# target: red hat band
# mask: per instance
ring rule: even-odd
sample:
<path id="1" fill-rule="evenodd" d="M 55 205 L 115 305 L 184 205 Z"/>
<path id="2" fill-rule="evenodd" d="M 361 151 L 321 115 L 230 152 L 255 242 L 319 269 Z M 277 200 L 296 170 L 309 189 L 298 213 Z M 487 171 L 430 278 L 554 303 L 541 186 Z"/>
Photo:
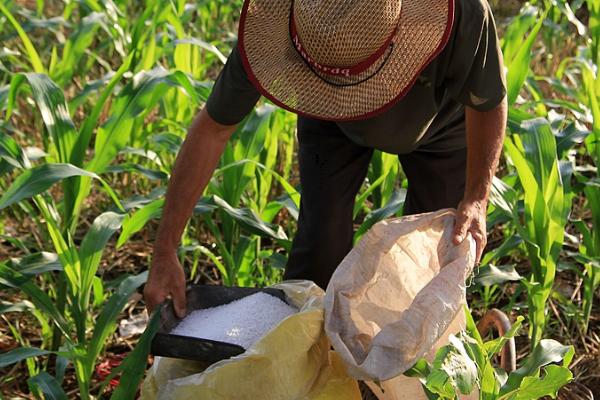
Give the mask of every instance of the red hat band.
<path id="1" fill-rule="evenodd" d="M 392 42 L 397 32 L 397 25 L 386 40 L 373 54 L 363 61 L 351 66 L 341 67 L 324 65 L 318 62 L 312 57 L 310 55 L 303 44 L 297 30 L 294 16 L 293 7 L 290 16 L 290 36 L 295 48 L 300 56 L 315 70 L 324 74 L 335 76 L 346 76 L 346 77 L 358 75 L 367 70 L 377 62 L 383 55 Z"/>

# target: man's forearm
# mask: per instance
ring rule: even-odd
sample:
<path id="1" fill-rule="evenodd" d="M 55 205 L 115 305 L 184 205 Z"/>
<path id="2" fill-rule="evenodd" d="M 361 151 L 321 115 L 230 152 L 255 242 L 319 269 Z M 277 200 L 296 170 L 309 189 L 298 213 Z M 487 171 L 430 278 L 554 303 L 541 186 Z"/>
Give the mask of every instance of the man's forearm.
<path id="1" fill-rule="evenodd" d="M 503 144 L 506 126 L 507 110 L 506 99 L 493 110 L 486 112 L 481 112 L 468 108 L 466 110 L 467 158 L 467 173 L 464 200 L 472 202 L 482 202 L 486 205 L 492 181 L 496 171 Z"/>
<path id="2" fill-rule="evenodd" d="M 225 126 L 218 124 L 212 120 L 204 109 L 197 116 L 188 130 L 188 134 L 178 154 L 167 189 L 165 202 L 159 227 L 154 246 L 155 252 L 169 252 L 176 249 L 186 224 L 192 213 L 195 205 L 212 176 L 221 155 L 229 138 L 235 129 L 235 126 Z"/>

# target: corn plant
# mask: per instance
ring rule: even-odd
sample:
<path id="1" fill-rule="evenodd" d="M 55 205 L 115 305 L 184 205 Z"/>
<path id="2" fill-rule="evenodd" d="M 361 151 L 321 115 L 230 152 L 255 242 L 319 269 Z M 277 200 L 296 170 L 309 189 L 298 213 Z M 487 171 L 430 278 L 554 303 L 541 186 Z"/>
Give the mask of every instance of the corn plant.
<path id="1" fill-rule="evenodd" d="M 467 320 L 466 331 L 457 336 L 450 336 L 450 343 L 438 350 L 432 364 L 422 359 L 404 375 L 419 378 L 429 399 L 451 400 L 458 399 L 461 394 L 470 394 L 477 390 L 479 400 L 489 400 L 538 399 L 547 396 L 556 397 L 558 390 L 572 380 L 573 376 L 568 367 L 574 355 L 573 346 L 564 346 L 556 341 L 547 339 L 540 341 L 539 345 L 518 369 L 509 373 L 492 365 L 493 357 L 499 353 L 508 340 L 516 334 L 522 321 L 520 317 L 506 334 L 496 339 L 484 342 L 468 310 L 466 310 Z"/>
<path id="2" fill-rule="evenodd" d="M 218 253 L 194 240 L 189 231 L 184 237 L 182 250 L 196 252 L 208 257 L 218 269 L 225 284 L 246 286 L 256 284 L 267 284 L 272 278 L 263 269 L 263 260 L 270 259 L 269 265 L 277 265 L 279 269 L 285 265 L 285 259 L 276 252 L 277 248 L 264 249 L 261 242 L 265 238 L 287 250 L 290 244 L 286 234 L 280 226 L 272 223 L 275 216 L 284 206 L 293 215 L 297 215 L 299 204 L 299 194 L 285 178 L 274 171 L 279 155 L 288 158 L 289 154 L 286 149 L 280 154 L 277 132 L 281 135 L 291 131 L 284 129 L 287 118 L 283 112 L 266 105 L 250 115 L 234 134 L 206 191 L 206 196 L 199 201 L 195 209 L 195 215 L 201 217 L 200 222 L 211 232 Z M 122 245 L 136 232 L 143 228 L 149 220 L 160 216 L 164 199 L 158 199 L 146 204 L 127 218 L 117 245 Z M 274 184 L 281 185 L 285 193 L 282 198 L 268 201 Z M 191 279 L 194 279 L 197 263 L 191 268 Z"/>
<path id="3" fill-rule="evenodd" d="M 532 273 L 527 283 L 530 326 L 530 333 L 534 347 L 539 343 L 543 335 L 546 317 L 545 310 L 546 302 L 551 293 L 556 271 L 557 261 L 563 245 L 564 230 L 571 207 L 572 194 L 565 190 L 559 168 L 555 138 L 548 122 L 541 118 L 522 120 L 505 141 L 506 153 L 515 169 L 522 189 L 523 203 L 523 214 L 519 212 L 517 205 L 518 195 L 512 194 L 504 197 L 504 202 L 494 204 L 509 215 L 520 237 L 524 242 L 529 258 Z"/>
<path id="4" fill-rule="evenodd" d="M 552 81 L 553 87 L 572 98 L 575 102 L 565 103 L 577 119 L 579 126 L 591 126 L 591 130 L 582 134 L 575 131 L 566 137 L 578 135 L 583 139 L 587 150 L 593 161 L 593 165 L 587 171 L 594 171 L 593 175 L 586 171 L 576 174 L 580 189 L 585 198 L 591 212 L 592 219 L 591 225 L 579 220 L 574 222 L 582 237 L 579 249 L 581 253 L 574 256 L 584 266 L 581 275 L 583 282 L 583 299 L 582 304 L 583 330 L 587 331 L 593 303 L 594 294 L 600 285 L 600 277 L 598 271 L 598 258 L 600 254 L 599 240 L 600 235 L 598 221 L 599 216 L 597 208 L 600 203 L 600 189 L 598 185 L 597 167 L 600 163 L 600 148 L 598 144 L 600 139 L 600 73 L 598 69 L 598 63 L 600 59 L 598 45 L 600 38 L 597 26 L 600 11 L 596 4 L 590 4 L 590 39 L 593 46 L 581 50 L 577 57 L 567 58 L 562 61 L 557 71 L 557 80 Z"/>
<path id="5" fill-rule="evenodd" d="M 600 204 L 600 186 L 597 180 L 586 182 L 585 193 L 589 208 L 592 212 L 592 222 L 590 227 L 583 221 L 576 221 L 575 223 L 583 238 L 579 249 L 580 253 L 575 256 L 584 265 L 584 270 L 582 275 L 583 281 L 583 300 L 582 304 L 583 316 L 583 332 L 587 331 L 594 301 L 594 296 L 600 286 L 600 230 L 598 229 L 600 222 L 600 212 L 597 211 Z"/>
<path id="6" fill-rule="evenodd" d="M 0 208 L 9 221 L 28 220 L 32 238 L 6 234 L 0 220 L 0 237 L 20 256 L 0 261 L 0 285 L 10 293 L 18 292 L 22 300 L 0 303 L 0 315 L 19 348 L 0 355 L 0 368 L 23 360 L 27 370 L 29 390 L 37 397 L 64 398 L 64 378 L 72 365 L 82 398 L 102 393 L 102 387 L 92 390 L 94 359 L 102 354 L 126 298 L 146 279 L 144 274 L 125 275 L 107 282 L 98 267 L 106 243 L 115 241 L 118 248 L 139 240 L 141 231 L 161 215 L 165 185 L 189 123 L 209 94 L 213 78 L 233 45 L 242 0 L 196 2 L 147 0 L 135 3 L 127 0 L 46 2 L 38 0 L 31 12 L 15 1 L 0 1 L 0 114 Z M 577 254 L 563 253 L 581 264 L 583 328 L 587 328 L 598 280 L 599 197 L 597 167 L 600 161 L 599 88 L 600 5 L 595 1 L 533 0 L 502 28 L 502 48 L 507 69 L 510 129 L 501 179 L 495 180 L 487 226 L 503 236 L 499 246 L 486 253 L 472 289 L 475 307 L 487 308 L 502 301 L 506 309 L 517 308 L 524 297 L 528 300 L 530 333 L 535 346 L 519 370 L 507 377 L 489 363 L 505 338 L 485 343 L 478 336 L 471 320 L 468 334 L 454 338 L 431 365 L 420 364 L 414 369 L 433 398 L 450 398 L 477 386 L 482 399 L 520 399 L 555 393 L 555 389 L 571 378 L 565 369 L 572 356 L 570 349 L 544 338 L 545 307 L 557 270 L 571 198 L 579 195 L 591 214 L 573 222 L 581 237 Z M 301 188 L 296 188 L 294 116 L 264 103 L 242 122 L 228 145 L 216 172 L 183 234 L 179 255 L 191 282 L 209 277 L 227 285 L 261 286 L 279 280 L 295 225 Z M 401 214 L 406 185 L 396 156 L 375 151 L 365 185 L 359 193 L 354 210 L 357 241 L 376 221 Z M 111 375 L 124 372 L 114 398 L 132 398 L 146 363 L 147 348 L 157 320 L 152 318 L 148 329 L 120 368 Z M 18 312 L 32 315 L 40 331 L 37 344 L 22 334 Z M 560 47 L 573 42 L 584 44 L 575 55 L 561 61 Z M 585 3 L 590 16 L 587 30 L 577 18 Z M 521 282 L 512 294 L 502 286 L 508 281 Z M 532 273 L 514 269 L 525 260 Z M 207 264 L 219 273 L 214 276 L 202 267 Z M 47 17 L 48 10 L 59 10 L 60 15 Z"/>

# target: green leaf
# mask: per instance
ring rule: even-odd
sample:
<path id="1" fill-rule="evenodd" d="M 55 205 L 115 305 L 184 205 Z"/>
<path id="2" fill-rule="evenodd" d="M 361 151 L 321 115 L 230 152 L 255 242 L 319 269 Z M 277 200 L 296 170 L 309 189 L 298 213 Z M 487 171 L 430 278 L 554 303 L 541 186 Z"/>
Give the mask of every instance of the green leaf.
<path id="1" fill-rule="evenodd" d="M 513 217 L 515 215 L 518 201 L 518 194 L 515 189 L 497 177 L 493 177 L 492 186 L 490 192 L 490 201 L 492 205 L 503 212 L 509 217 Z"/>
<path id="2" fill-rule="evenodd" d="M 566 128 L 560 131 L 555 134 L 557 141 L 557 151 L 560 158 L 564 158 L 567 152 L 572 149 L 575 145 L 583 143 L 583 142 L 591 132 L 588 130 L 582 127 L 577 123 L 570 123 Z"/>
<path id="3" fill-rule="evenodd" d="M 139 173 L 149 179 L 158 180 L 165 180 L 168 178 L 168 174 L 160 170 L 150 169 L 138 164 L 132 163 L 122 163 L 124 164 L 114 165 L 108 166 L 105 170 L 106 173 L 121 173 L 126 172 L 135 173 Z"/>
<path id="4" fill-rule="evenodd" d="M 505 256 L 518 249 L 523 242 L 522 238 L 517 234 L 515 234 L 510 236 L 498 247 L 486 253 L 481 260 L 481 264 L 486 265 L 492 262 L 492 260 L 497 260 Z"/>
<path id="5" fill-rule="evenodd" d="M 13 303 L 2 301 L 0 301 L 0 314 L 12 312 L 22 312 L 33 309 L 34 305 L 28 301 L 24 301 L 17 303 Z"/>
<path id="6" fill-rule="evenodd" d="M 118 387 L 114 390 L 111 400 L 126 400 L 134 398 L 139 385 L 144 375 L 146 368 L 152 340 L 158 330 L 160 323 L 160 307 L 153 314 L 146 329 L 138 341 L 135 347 L 117 368 L 115 372 L 122 372 Z"/>
<path id="7" fill-rule="evenodd" d="M 363 222 L 357 230 L 355 234 L 354 241 L 356 242 L 376 223 L 394 215 L 403 207 L 406 195 L 406 191 L 402 189 L 394 192 L 389 202 L 385 207 L 375 210 L 366 216 Z"/>
<path id="8" fill-rule="evenodd" d="M 70 341 L 70 331 L 68 322 L 63 315 L 59 312 L 54 303 L 48 295 L 34 284 L 29 281 L 29 277 L 23 275 L 9 267 L 4 263 L 0 263 L 0 284 L 19 289 L 29 296 L 32 303 L 41 311 L 50 316 L 52 320 L 65 336 Z"/>
<path id="9" fill-rule="evenodd" d="M 510 281 L 518 281 L 523 278 L 515 271 L 514 265 L 506 265 L 496 266 L 492 264 L 488 264 L 480 267 L 475 278 L 475 283 L 484 286 L 489 286 L 504 283 Z"/>
<path id="10" fill-rule="evenodd" d="M 63 389 L 60 386 L 56 378 L 44 371 L 42 371 L 34 376 L 28 379 L 28 383 L 39 388 L 44 395 L 44 400 L 67 400 L 67 396 Z"/>
<path id="11" fill-rule="evenodd" d="M 141 274 L 125 278 L 119 285 L 115 292 L 106 303 L 98 317 L 95 320 L 95 325 L 92 337 L 88 345 L 87 360 L 87 368 L 91 371 L 97 357 L 100 353 L 105 344 L 108 337 L 116 328 L 116 317 L 120 314 L 132 295 L 147 279 L 148 271 L 141 273 Z"/>
<path id="12" fill-rule="evenodd" d="M 220 172 L 224 175 L 218 191 L 214 192 L 232 206 L 237 206 L 247 186 L 256 179 L 255 171 L 257 164 L 256 160 L 264 148 L 266 140 L 270 130 L 270 122 L 275 109 L 272 105 L 262 107 L 258 108 L 247 117 L 245 121 L 234 133 L 224 152 L 222 158 Z"/>
<path id="13" fill-rule="evenodd" d="M 0 132 L 0 157 L 13 167 L 16 168 L 30 168 L 30 163 L 28 158 L 19 144 L 11 137 L 4 133 Z"/>
<path id="14" fill-rule="evenodd" d="M 74 30 L 69 36 L 63 47 L 62 58 L 57 64 L 50 68 L 50 73 L 52 77 L 62 84 L 66 84 L 72 77 L 74 73 L 78 71 L 81 60 L 88 49 L 92 44 L 96 37 L 96 33 L 99 27 L 103 24 L 107 16 L 102 13 L 93 12 L 81 19 Z"/>
<path id="15" fill-rule="evenodd" d="M 114 75 L 111 77 L 109 82 L 96 101 L 92 110 L 85 120 L 83 125 L 80 130 L 79 135 L 73 149 L 71 160 L 71 163 L 79 167 L 83 166 L 84 157 L 92 137 L 93 131 L 96 127 L 98 120 L 106 102 L 121 79 L 124 74 L 128 71 L 132 60 L 132 55 L 129 55 Z"/>
<path id="16" fill-rule="evenodd" d="M 38 53 L 26 33 L 18 22 L 4 5 L 4 1 L 0 5 L 0 12 L 4 14 L 13 27 L 17 32 L 28 54 L 30 62 L 35 72 L 43 73 L 45 70 Z"/>
<path id="17" fill-rule="evenodd" d="M 409 377 L 416 377 L 424 379 L 429 375 L 431 371 L 431 367 L 425 359 L 421 359 L 415 363 L 415 365 L 408 370 L 402 374 Z"/>
<path id="18" fill-rule="evenodd" d="M 573 346 L 565 346 L 554 340 L 550 339 L 542 339 L 535 348 L 531 355 L 528 357 L 523 366 L 510 374 L 507 383 L 501 388 L 500 395 L 504 395 L 515 391 L 520 387 L 522 382 L 525 377 L 539 377 L 540 368 L 551 363 L 563 362 L 563 366 L 567 366 L 570 362 L 573 356 L 574 352 Z"/>
<path id="19" fill-rule="evenodd" d="M 16 363 L 23 360 L 33 357 L 50 354 L 51 352 L 37 348 L 25 347 L 20 347 L 10 351 L 0 354 L 0 369 L 5 367 Z"/>
<path id="20" fill-rule="evenodd" d="M 401 176 L 399 172 L 399 161 L 396 155 L 385 153 L 378 150 L 374 150 L 368 173 L 368 178 L 370 182 L 376 182 L 379 177 L 385 176 L 385 181 L 372 192 L 373 207 L 377 209 L 382 208 L 391 201 L 395 194 L 399 179 Z"/>
<path id="21" fill-rule="evenodd" d="M 551 292 L 556 270 L 556 263 L 563 244 L 566 223 L 571 206 L 571 196 L 565 192 L 557 158 L 556 142 L 549 122 L 541 117 L 522 121 L 518 133 L 511 134 L 505 142 L 506 153 L 516 168 L 524 193 L 524 216 L 517 215 L 512 217 L 518 233 L 525 242 L 532 268 L 532 284 L 528 299 L 529 303 L 529 312 L 532 330 L 531 334 L 534 347 L 541 339 L 545 321 L 545 304 Z"/>
<path id="22" fill-rule="evenodd" d="M 131 236 L 140 230 L 152 219 L 160 217 L 164 203 L 164 199 L 158 199 L 147 204 L 132 214 L 126 216 L 123 222 L 123 229 L 117 241 L 117 248 L 119 248 L 128 241 Z"/>
<path id="23" fill-rule="evenodd" d="M 59 260 L 58 254 L 46 252 L 40 252 L 17 259 L 10 259 L 11 267 L 20 273 L 26 275 L 36 275 L 50 271 L 58 271 L 63 270 L 63 267 Z"/>
<path id="24" fill-rule="evenodd" d="M 95 219 L 90 229 L 86 234 L 81 244 L 79 251 L 79 256 L 82 272 L 80 285 L 82 292 L 80 299 L 81 303 L 81 312 L 87 310 L 89 302 L 89 297 L 92 287 L 93 279 L 96 273 L 101 260 L 104 249 L 108 241 L 117 230 L 121 227 L 121 223 L 124 217 L 123 215 L 112 212 L 105 212 Z"/>
<path id="25" fill-rule="evenodd" d="M 353 210 L 353 219 L 355 219 L 360 211 L 364 206 L 365 201 L 369 197 L 371 193 L 384 183 L 385 179 L 387 178 L 387 174 L 382 175 L 369 185 L 369 187 L 356 198 L 355 204 Z"/>
<path id="26" fill-rule="evenodd" d="M 464 306 L 466 321 L 466 330 L 468 335 L 465 335 L 465 345 L 471 359 L 475 360 L 478 370 L 478 374 L 480 382 L 479 386 L 480 400 L 496 400 L 499 389 L 496 377 L 495 370 L 490 361 L 482 339 L 475 322 L 467 306 Z"/>
<path id="27" fill-rule="evenodd" d="M 484 346 L 485 349 L 488 354 L 488 358 L 490 359 L 494 356 L 499 353 L 508 341 L 516 335 L 522 324 L 525 317 L 519 316 L 515 322 L 510 329 L 510 330 L 500 337 L 493 340 L 485 343 Z"/>
<path id="28" fill-rule="evenodd" d="M 227 214 L 233 218 L 238 224 L 249 232 L 265 237 L 270 237 L 275 239 L 284 240 L 288 239 L 281 226 L 277 225 L 269 224 L 261 220 L 260 218 L 253 210 L 245 208 L 235 208 L 230 205 L 224 200 L 217 196 L 213 196 L 212 198 L 215 204 Z"/>
<path id="29" fill-rule="evenodd" d="M 5 208 L 24 199 L 26 199 L 42 193 L 49 189 L 52 185 L 64 179 L 75 176 L 87 176 L 100 179 L 96 174 L 81 169 L 69 164 L 51 163 L 53 164 L 45 164 L 26 170 L 16 178 L 12 185 L 8 188 L 0 199 L 0 209 Z"/>
<path id="30" fill-rule="evenodd" d="M 524 38 L 528 32 L 536 22 L 539 12 L 538 7 L 526 5 L 520 9 L 518 14 L 512 19 L 510 24 L 506 28 L 506 30 L 502 36 L 501 40 L 502 44 L 502 51 L 504 56 L 504 60 L 507 65 L 511 63 L 517 53 Z"/>
<path id="31" fill-rule="evenodd" d="M 56 147 L 57 151 L 57 161 L 64 163 L 69 162 L 71 155 L 77 136 L 77 132 L 69 113 L 62 89 L 55 84 L 47 75 L 36 73 L 23 73 L 14 75 L 12 79 L 9 97 L 9 103 L 6 114 L 7 119 L 10 117 L 15 101 L 17 93 L 21 85 L 25 80 L 29 83 L 34 98 L 46 128 Z"/>
<path id="32" fill-rule="evenodd" d="M 571 381 L 573 377 L 571 371 L 567 368 L 555 365 L 550 365 L 544 369 L 545 374 L 542 378 L 529 376 L 524 377 L 518 390 L 515 400 L 526 400 L 539 399 L 545 396 L 556 398 L 559 389 Z"/>
<path id="33" fill-rule="evenodd" d="M 448 375 L 446 371 L 434 366 L 432 371 L 427 377 L 425 385 L 428 390 L 437 395 L 441 396 L 445 399 L 452 399 L 456 397 L 456 391 L 452 384 Z M 448 351 L 444 346 L 441 350 Z"/>
<path id="34" fill-rule="evenodd" d="M 478 375 L 477 366 L 470 357 L 462 342 L 456 336 L 452 335 L 449 338 L 450 343 L 438 349 L 430 371 L 427 376 L 425 384 L 428 390 L 445 398 L 449 398 L 454 399 L 459 392 L 463 394 L 468 394 L 472 392 L 476 384 Z M 425 369 L 423 364 L 416 376 L 421 375 Z"/>
<path id="35" fill-rule="evenodd" d="M 219 60 L 222 64 L 226 63 L 227 59 L 218 49 L 215 45 L 209 43 L 204 41 L 197 38 L 187 38 L 183 39 L 178 39 L 173 41 L 172 44 L 176 46 L 176 45 L 181 44 L 189 44 L 197 46 L 210 52 L 216 55 Z"/>
<path id="36" fill-rule="evenodd" d="M 104 125 L 98 130 L 94 147 L 95 153 L 87 168 L 92 171 L 99 173 L 103 172 L 110 163 L 126 145 L 131 137 L 134 121 L 138 117 L 148 113 L 159 101 L 166 91 L 172 87 L 182 87 L 195 103 L 199 103 L 192 84 L 188 77 L 180 71 L 170 72 L 160 68 L 149 71 L 144 71 L 135 75 L 133 79 L 119 94 L 110 111 L 111 115 Z"/>
<path id="37" fill-rule="evenodd" d="M 512 105 L 515 101 L 528 74 L 529 74 L 532 55 L 532 47 L 546 17 L 547 12 L 539 17 L 538 21 L 532 29 L 525 41 L 521 43 L 515 56 L 507 65 L 508 70 L 507 79 L 507 90 L 508 102 Z"/>

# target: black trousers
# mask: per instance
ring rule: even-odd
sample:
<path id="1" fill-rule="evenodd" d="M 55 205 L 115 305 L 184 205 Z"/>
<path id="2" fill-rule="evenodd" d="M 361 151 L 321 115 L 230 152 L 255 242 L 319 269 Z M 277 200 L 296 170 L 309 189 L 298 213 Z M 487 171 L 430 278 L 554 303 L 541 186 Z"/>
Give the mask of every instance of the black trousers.
<path id="1" fill-rule="evenodd" d="M 353 220 L 352 216 L 355 198 L 366 176 L 374 149 L 357 145 L 344 134 L 335 123 L 314 120 L 298 117 L 299 164 L 301 187 L 301 202 L 297 233 L 293 242 L 284 279 L 309 279 L 325 289 L 335 269 L 352 247 L 353 233 Z M 399 155 L 399 159 L 408 181 L 408 188 L 404 208 L 404 215 L 432 211 L 447 207 L 457 207 L 463 196 L 466 176 L 466 147 L 457 150 L 429 152 L 421 148 L 408 154 Z"/>

